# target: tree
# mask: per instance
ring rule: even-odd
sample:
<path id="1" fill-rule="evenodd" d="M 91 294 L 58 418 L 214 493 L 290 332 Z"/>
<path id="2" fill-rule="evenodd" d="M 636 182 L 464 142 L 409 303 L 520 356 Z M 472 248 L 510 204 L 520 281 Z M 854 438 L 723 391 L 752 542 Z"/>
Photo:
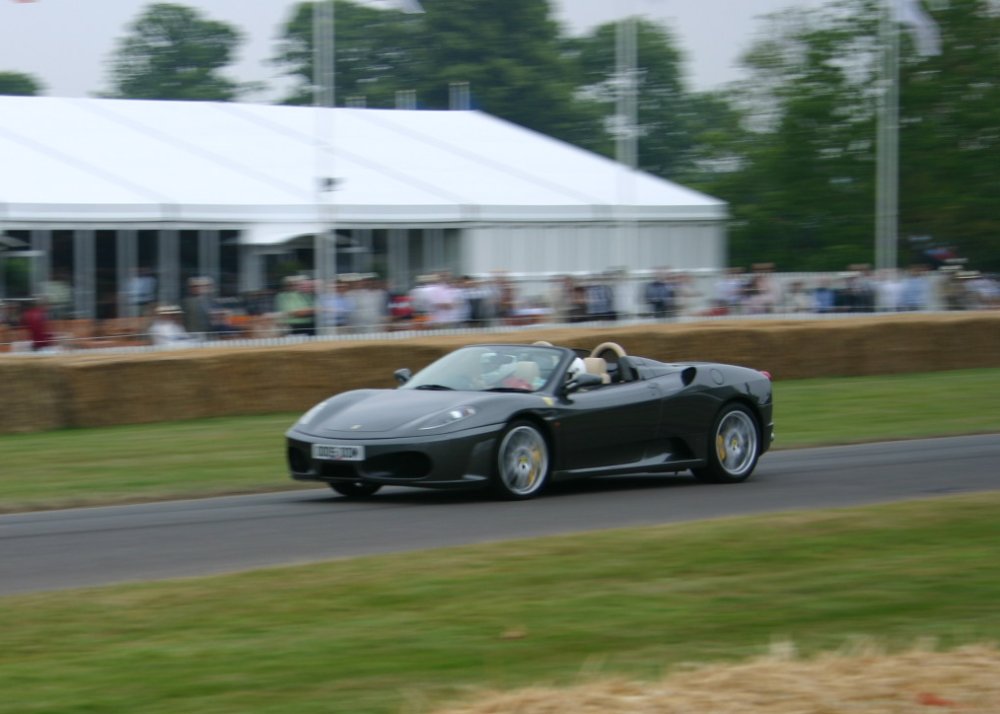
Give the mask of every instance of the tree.
<path id="1" fill-rule="evenodd" d="M 689 137 L 688 160 L 671 179 L 713 195 L 719 182 L 742 167 L 746 160 L 749 133 L 744 125 L 744 115 L 723 90 L 689 93 L 676 120 L 686 127 Z"/>
<path id="2" fill-rule="evenodd" d="M 469 84 L 473 107 L 554 136 L 571 140 L 580 115 L 581 104 L 575 96 L 570 67 L 562 55 L 558 24 L 552 19 L 548 3 L 535 0 L 425 0 L 425 15 L 407 15 L 397 10 L 368 7 L 344 0 L 335 0 L 335 101 L 342 106 L 353 96 L 363 96 L 368 107 L 392 107 L 398 90 L 415 90 L 419 107 L 448 108 L 452 82 Z M 284 102 L 299 104 L 311 103 L 313 92 L 313 3 L 300 3 L 285 26 L 274 62 L 299 81 Z"/>
<path id="3" fill-rule="evenodd" d="M 731 202 L 736 220 L 731 233 L 731 254 L 737 263 L 774 262 L 785 269 L 816 270 L 842 269 L 850 263 L 870 262 L 873 258 L 875 109 L 874 74 L 878 59 L 875 38 L 878 23 L 877 10 L 869 1 L 854 2 L 851 14 L 829 11 L 816 15 L 797 13 L 771 17 L 765 40 L 755 45 L 743 59 L 753 72 L 746 101 L 763 127 L 753 135 L 746 166 L 717 194 Z"/>
<path id="4" fill-rule="evenodd" d="M 733 262 L 775 261 L 784 269 L 819 270 L 843 269 L 847 264 L 874 261 L 876 123 L 880 88 L 878 24 L 884 1 L 842 0 L 811 14 L 785 14 L 771 18 L 762 39 L 742 59 L 751 73 L 741 92 L 735 92 L 754 126 L 740 171 L 721 177 L 713 192 L 730 202 L 735 220 L 730 233 Z M 1000 227 L 994 208 L 1000 185 L 1000 163 L 996 160 L 1000 131 L 1000 91 L 994 69 L 1000 62 L 1000 5 L 994 0 L 950 0 L 947 8 L 932 10 L 943 36 L 943 54 L 921 58 L 904 30 L 900 78 L 900 149 L 899 214 L 901 263 L 921 259 L 905 239 L 909 236 L 931 236 L 931 240 L 953 246 L 979 268 L 998 269 L 1000 260 L 994 244 Z"/>
<path id="5" fill-rule="evenodd" d="M 551 136 L 572 140 L 576 130 L 580 106 L 570 66 L 563 58 L 559 24 L 553 19 L 550 4 L 536 0 L 506 0 L 500 4 L 493 0 L 431 0 L 424 5 L 427 9 L 427 65 L 434 71 L 422 94 L 433 106 L 447 106 L 449 87 L 454 82 L 469 83 L 473 107 Z"/>
<path id="6" fill-rule="evenodd" d="M 111 77 L 113 97 L 143 99 L 200 100 L 231 101 L 239 95 L 241 88 L 239 84 L 223 76 L 220 71 L 232 62 L 241 37 L 237 30 L 225 23 L 203 19 L 196 10 L 177 4 L 161 3 L 150 5 L 130 27 L 130 34 L 120 41 L 112 60 Z"/>
<path id="7" fill-rule="evenodd" d="M 910 237 L 926 237 L 931 244 L 950 246 L 968 260 L 971 268 L 1000 272 L 1000 216 L 997 212 L 997 197 L 1000 193 L 1000 85 L 995 72 L 1000 63 L 1000 3 L 995 0 L 951 0 L 933 12 L 942 34 L 942 54 L 925 59 L 908 55 L 902 69 L 901 97 L 900 168 L 900 255 L 916 256 L 914 251 L 927 246 L 925 242 L 908 243 Z"/>
<path id="8" fill-rule="evenodd" d="M 397 91 L 418 89 L 426 73 L 421 48 L 422 16 L 408 15 L 398 11 L 382 10 L 343 0 L 335 0 L 335 35 L 333 39 L 335 55 L 335 98 L 338 104 L 344 105 L 351 97 L 364 97 L 366 107 L 394 107 Z M 277 55 L 272 62 L 298 81 L 282 104 L 312 104 L 314 93 L 314 36 L 313 19 L 315 3 L 307 2 L 295 6 L 290 19 L 283 27 Z"/>
<path id="9" fill-rule="evenodd" d="M 42 93 L 42 86 L 40 82 L 30 75 L 16 72 L 0 72 L 0 95 L 35 96 Z"/>
<path id="10" fill-rule="evenodd" d="M 678 174 L 691 168 L 693 157 L 691 115 L 688 109 L 691 98 L 684 87 L 681 68 L 683 58 L 672 35 L 666 28 L 646 20 L 636 20 L 637 82 L 638 165 L 641 169 L 666 178 L 676 178 Z M 617 129 L 615 117 L 618 88 L 616 48 L 617 23 L 608 23 L 598 27 L 589 35 L 567 41 L 567 47 L 576 67 L 575 78 L 583 93 L 600 105 L 605 124 L 597 142 L 592 139 L 584 144 L 598 151 L 609 152 Z"/>

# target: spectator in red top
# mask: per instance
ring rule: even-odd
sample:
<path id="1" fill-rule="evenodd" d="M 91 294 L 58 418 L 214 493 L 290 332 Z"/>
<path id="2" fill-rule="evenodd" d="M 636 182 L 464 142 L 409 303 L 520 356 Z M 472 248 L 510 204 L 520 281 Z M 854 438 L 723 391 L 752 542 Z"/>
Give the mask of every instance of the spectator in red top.
<path id="1" fill-rule="evenodd" d="M 49 321 L 47 313 L 47 308 L 44 298 L 35 298 L 24 310 L 21 317 L 22 327 L 27 330 L 31 341 L 33 352 L 55 347 L 55 340 L 49 326 Z"/>

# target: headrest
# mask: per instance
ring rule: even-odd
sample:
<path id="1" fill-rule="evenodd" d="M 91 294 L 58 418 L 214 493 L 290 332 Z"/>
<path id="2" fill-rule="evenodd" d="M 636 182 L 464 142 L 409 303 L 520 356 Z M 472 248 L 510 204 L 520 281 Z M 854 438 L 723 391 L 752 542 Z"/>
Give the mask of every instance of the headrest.
<path id="1" fill-rule="evenodd" d="M 586 357 L 584 361 L 585 368 L 587 373 L 601 376 L 604 383 L 610 383 L 610 376 L 608 372 L 606 359 L 599 357 Z"/>
<path id="2" fill-rule="evenodd" d="M 518 361 L 515 366 L 514 377 L 524 380 L 530 383 L 539 378 L 540 372 L 538 364 L 533 361 Z"/>

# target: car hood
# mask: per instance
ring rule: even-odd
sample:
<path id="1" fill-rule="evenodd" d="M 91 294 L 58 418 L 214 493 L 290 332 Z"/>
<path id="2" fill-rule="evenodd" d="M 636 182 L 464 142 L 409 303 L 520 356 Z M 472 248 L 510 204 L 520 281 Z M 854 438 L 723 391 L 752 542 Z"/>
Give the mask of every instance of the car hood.
<path id="1" fill-rule="evenodd" d="M 316 436 L 331 437 L 387 436 L 396 434 L 419 433 L 432 434 L 467 428 L 484 424 L 485 402 L 491 398 L 495 403 L 497 395 L 458 391 L 431 391 L 404 389 L 389 390 L 357 390 L 338 395 L 314 407 L 296 425 L 296 430 Z M 424 431 L 420 428 L 427 425 L 434 416 L 462 406 L 472 406 L 477 414 L 447 426 Z"/>

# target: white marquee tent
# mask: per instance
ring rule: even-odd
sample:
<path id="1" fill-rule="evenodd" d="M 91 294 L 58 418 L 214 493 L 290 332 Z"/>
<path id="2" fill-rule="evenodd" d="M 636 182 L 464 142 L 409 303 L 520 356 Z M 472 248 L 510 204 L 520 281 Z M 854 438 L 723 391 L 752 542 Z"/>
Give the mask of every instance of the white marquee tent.
<path id="1" fill-rule="evenodd" d="M 336 229 L 339 266 L 349 259 L 339 253 L 354 248 L 353 268 L 363 256 L 384 253 L 381 265 L 397 283 L 411 280 L 416 272 L 443 267 L 467 273 L 600 271 L 612 266 L 630 269 L 667 265 L 679 268 L 718 268 L 725 264 L 725 203 L 480 112 L 293 107 L 227 103 L 110 100 L 87 98 L 0 97 L 0 231 L 26 238 L 36 252 L 50 253 L 55 233 L 71 231 L 72 272 L 79 299 L 93 307 L 96 284 L 92 274 L 106 258 L 95 240 L 108 231 L 115 258 L 109 262 L 120 279 L 142 264 L 161 276 L 161 299 L 175 299 L 185 275 L 220 271 L 220 245 L 236 244 L 239 289 L 256 289 L 265 279 L 265 256 L 312 245 L 312 234 Z M 188 232 L 195 232 L 193 256 L 181 245 Z M 35 278 L 44 279 L 53 265 L 43 260 Z M 152 254 L 142 242 L 156 241 Z"/>

